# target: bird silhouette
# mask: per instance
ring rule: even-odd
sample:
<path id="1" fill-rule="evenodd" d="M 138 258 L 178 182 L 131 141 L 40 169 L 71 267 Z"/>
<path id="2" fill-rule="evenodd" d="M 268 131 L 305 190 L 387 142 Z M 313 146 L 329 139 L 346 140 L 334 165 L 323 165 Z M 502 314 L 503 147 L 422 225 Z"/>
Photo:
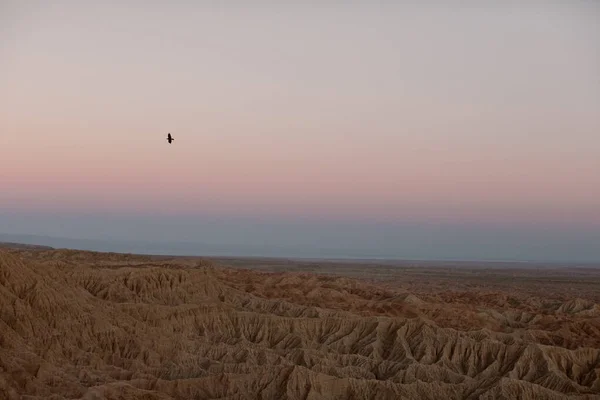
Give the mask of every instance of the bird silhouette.
<path id="1" fill-rule="evenodd" d="M 174 137 L 173 139 L 170 133 L 168 133 L 167 140 L 169 143 L 170 145 L 174 139 Z"/>

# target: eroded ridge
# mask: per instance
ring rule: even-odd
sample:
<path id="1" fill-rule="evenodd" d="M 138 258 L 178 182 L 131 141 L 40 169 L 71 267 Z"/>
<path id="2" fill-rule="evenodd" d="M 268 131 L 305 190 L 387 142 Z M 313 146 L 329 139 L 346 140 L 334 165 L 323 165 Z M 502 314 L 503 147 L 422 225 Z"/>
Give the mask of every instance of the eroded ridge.
<path id="1" fill-rule="evenodd" d="M 149 257 L 62 250 L 0 250 L 0 398 L 13 399 L 192 399 L 510 399 L 600 399 L 600 306 L 589 299 L 577 298 L 558 302 L 552 299 L 515 297 L 505 293 L 446 292 L 432 295 L 370 284 L 354 279 L 314 274 L 272 273 L 220 267 L 198 260 L 157 260 Z"/>

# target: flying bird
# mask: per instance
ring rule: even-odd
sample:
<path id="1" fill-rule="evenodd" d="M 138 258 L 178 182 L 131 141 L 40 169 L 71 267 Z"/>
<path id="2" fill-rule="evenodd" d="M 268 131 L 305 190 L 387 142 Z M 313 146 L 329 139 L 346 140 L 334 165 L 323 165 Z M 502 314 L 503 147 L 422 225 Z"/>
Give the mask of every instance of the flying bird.
<path id="1" fill-rule="evenodd" d="M 170 145 L 174 139 L 174 137 L 173 139 L 170 133 L 168 133 L 167 140 L 169 143 Z"/>

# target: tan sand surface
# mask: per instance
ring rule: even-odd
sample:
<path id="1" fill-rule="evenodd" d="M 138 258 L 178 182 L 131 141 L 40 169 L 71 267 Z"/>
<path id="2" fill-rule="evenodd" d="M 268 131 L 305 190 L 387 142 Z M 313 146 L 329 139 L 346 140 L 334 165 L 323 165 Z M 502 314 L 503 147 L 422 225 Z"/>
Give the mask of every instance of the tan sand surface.
<path id="1" fill-rule="evenodd" d="M 353 264 L 215 260 L 142 256 L 94 252 L 21 248 L 0 250 L 0 399 L 448 399 L 600 399 L 600 269 L 588 268 L 555 269 L 549 268 L 497 269 Z"/>

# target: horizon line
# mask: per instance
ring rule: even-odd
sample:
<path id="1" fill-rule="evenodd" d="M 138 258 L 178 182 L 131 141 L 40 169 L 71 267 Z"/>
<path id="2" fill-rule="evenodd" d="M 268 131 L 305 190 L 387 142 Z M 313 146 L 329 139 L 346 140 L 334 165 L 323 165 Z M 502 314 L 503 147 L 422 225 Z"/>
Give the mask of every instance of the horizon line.
<path id="1" fill-rule="evenodd" d="M 224 247 L 228 245 L 201 242 L 181 241 L 137 240 L 133 239 L 121 240 L 82 238 L 35 234 L 15 234 L 0 232 L 0 243 L 45 246 L 55 250 L 92 251 L 90 252 L 141 255 L 161 257 L 187 257 L 210 258 L 245 259 L 298 260 L 352 262 L 422 262 L 459 263 L 522 264 L 543 264 L 562 265 L 571 264 L 600 266 L 600 260 L 580 260 L 562 261 L 558 260 L 494 258 L 487 259 L 469 258 L 454 258 L 450 257 L 444 258 L 430 258 L 416 257 L 404 258 L 397 256 L 356 256 L 340 255 L 323 257 L 315 256 L 282 255 L 278 256 L 274 255 L 246 254 L 242 252 L 235 254 L 212 254 L 208 253 L 202 254 L 198 252 L 194 254 L 172 253 L 167 250 L 161 253 L 126 251 L 104 250 L 89 248 L 80 248 L 76 246 L 58 247 L 40 242 L 31 243 L 21 242 L 5 241 L 3 237 L 23 238 L 57 240 L 111 244 L 166 245 L 195 245 L 218 246 Z M 235 247 L 253 248 L 258 250 L 270 248 L 284 250 L 290 246 L 264 246 L 237 244 L 229 245 L 235 253 Z M 320 250 L 340 251 L 336 249 L 329 248 Z"/>

